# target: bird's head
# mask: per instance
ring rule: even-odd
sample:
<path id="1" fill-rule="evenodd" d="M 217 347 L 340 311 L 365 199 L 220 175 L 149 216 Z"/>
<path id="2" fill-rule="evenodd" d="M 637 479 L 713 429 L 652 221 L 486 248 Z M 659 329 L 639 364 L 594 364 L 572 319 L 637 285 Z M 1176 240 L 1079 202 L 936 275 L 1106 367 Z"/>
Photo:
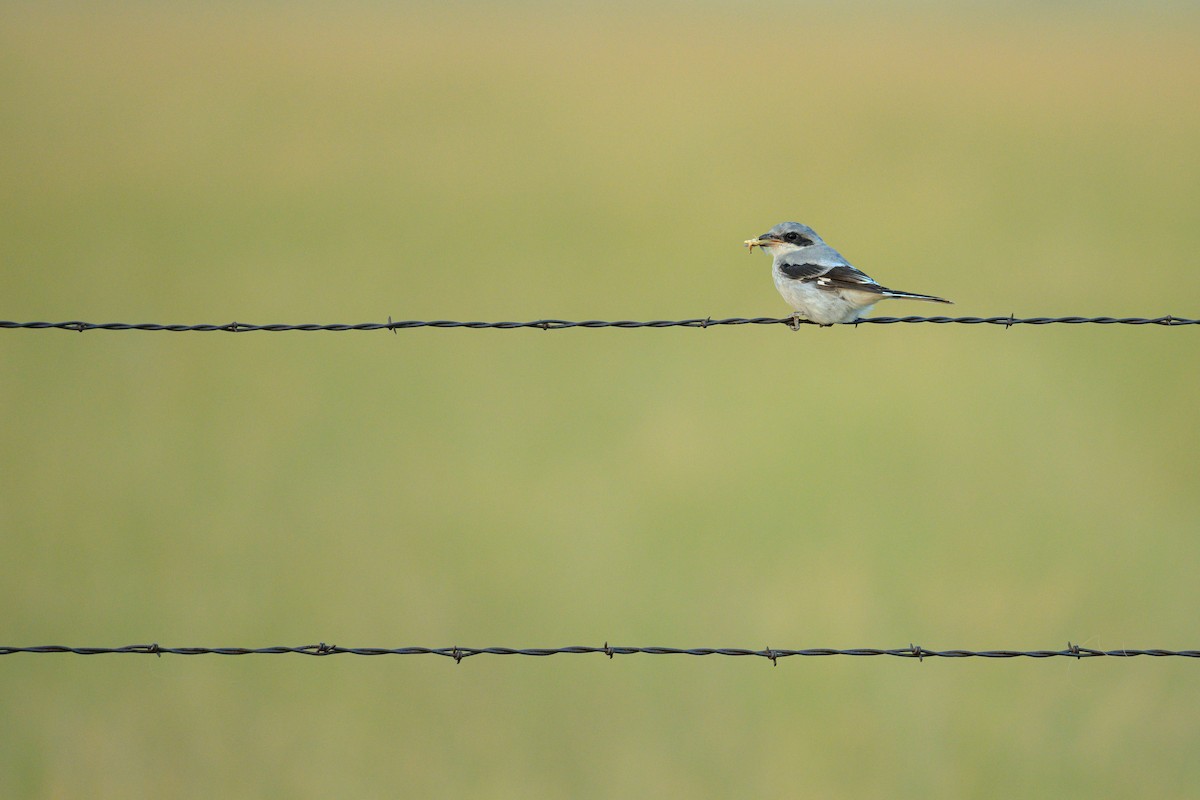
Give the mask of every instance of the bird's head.
<path id="1" fill-rule="evenodd" d="M 808 226 L 794 222 L 783 222 L 773 227 L 769 231 L 754 239 L 746 240 L 744 243 L 752 252 L 755 246 L 770 252 L 773 256 L 802 249 L 823 243 L 820 237 Z"/>

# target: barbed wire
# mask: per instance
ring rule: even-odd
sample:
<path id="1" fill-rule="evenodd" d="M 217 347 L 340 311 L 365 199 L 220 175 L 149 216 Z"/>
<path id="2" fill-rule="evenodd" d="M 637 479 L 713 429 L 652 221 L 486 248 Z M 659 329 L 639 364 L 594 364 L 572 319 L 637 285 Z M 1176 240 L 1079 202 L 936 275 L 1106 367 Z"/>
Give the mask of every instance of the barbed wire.
<path id="1" fill-rule="evenodd" d="M 223 332 L 237 333 L 256 332 L 324 331 L 331 332 L 356 331 L 396 331 L 417 328 L 522 329 L 558 330 L 576 328 L 700 328 L 746 325 L 792 325 L 792 317 L 778 318 L 764 317 L 715 319 L 711 317 L 674 320 L 581 320 L 544 319 L 529 321 L 393 320 L 389 317 L 387 322 L 342 323 L 256 324 L 237 322 L 218 324 L 179 324 L 66 321 L 58 322 L 33 321 L 23 322 L 0 320 L 0 329 L 61 330 L 80 332 L 97 330 L 114 331 Z M 1152 318 L 1134 317 L 1085 317 L 1079 316 L 1018 318 L 1011 315 L 986 317 L 907 316 L 901 317 L 871 317 L 845 324 L 857 327 L 861 324 L 939 324 L 994 325 L 1007 328 L 1018 325 L 1087 324 L 1110 325 L 1147 325 L 1167 327 L 1200 325 L 1200 319 L 1183 318 L 1170 315 Z M 801 319 L 802 324 L 816 324 Z"/>
<path id="2" fill-rule="evenodd" d="M 829 649 L 825 648 L 795 649 L 688 648 L 612 646 L 606 642 L 602 647 L 572 646 L 551 648 L 465 647 L 407 647 L 391 648 L 345 647 L 323 643 L 291 647 L 284 646 L 253 648 L 227 647 L 165 647 L 158 644 L 140 644 L 117 647 L 75 647 L 52 645 L 22 647 L 0 646 L 0 655 L 26 654 L 53 654 L 98 655 L 121 654 L 146 655 L 220 655 L 227 656 L 292 654 L 311 656 L 351 655 L 364 656 L 407 655 L 434 655 L 453 659 L 457 663 L 466 658 L 481 655 L 546 657 L 556 655 L 602 654 L 610 659 L 619 655 L 670 655 L 752 657 L 764 658 L 776 664 L 779 659 L 791 657 L 853 656 L 860 657 L 886 656 L 922 660 L 927 658 L 1044 659 L 1060 657 L 1077 659 L 1105 657 L 1113 658 L 1164 657 L 1200 658 L 1200 650 L 1129 649 L 1103 650 L 1088 648 L 1068 642 L 1063 650 L 930 650 L 915 644 L 893 649 L 862 648 L 848 649 Z"/>

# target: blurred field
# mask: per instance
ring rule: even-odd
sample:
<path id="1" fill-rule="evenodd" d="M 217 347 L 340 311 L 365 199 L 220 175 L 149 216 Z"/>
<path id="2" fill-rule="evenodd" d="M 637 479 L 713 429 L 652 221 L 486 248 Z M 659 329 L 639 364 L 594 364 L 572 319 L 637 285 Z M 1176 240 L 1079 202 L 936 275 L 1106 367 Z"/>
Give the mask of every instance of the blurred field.
<path id="1" fill-rule="evenodd" d="M 0 640 L 7 644 L 563 646 L 573 644 L 813 647 L 1198 647 L 1200 497 L 1196 471 L 1199 330 L 863 326 L 858 329 L 224 334 L 0 332 Z M 408 9 L 267 4 L 85 7 L 6 4 L 0 55 L 0 318 L 143 322 L 351 322 L 402 319 L 657 318 L 784 315 L 764 258 L 737 245 L 784 218 L 807 222 L 882 283 L 954 298 L 959 314 L 1200 315 L 1200 65 L 1194 51 L 1200 16 L 1182 11 L 886 12 L 670 6 L 602 12 L 464 4 Z M 922 797 L 1182 795 L 1200 780 L 1197 664 L 1179 660 L 1007 662 L 822 659 L 554 658 L 238 658 L 11 656 L 0 660 L 0 796 L 9 797 L 713 796 Z M 921 304 L 892 303 L 877 314 L 941 312 Z"/>

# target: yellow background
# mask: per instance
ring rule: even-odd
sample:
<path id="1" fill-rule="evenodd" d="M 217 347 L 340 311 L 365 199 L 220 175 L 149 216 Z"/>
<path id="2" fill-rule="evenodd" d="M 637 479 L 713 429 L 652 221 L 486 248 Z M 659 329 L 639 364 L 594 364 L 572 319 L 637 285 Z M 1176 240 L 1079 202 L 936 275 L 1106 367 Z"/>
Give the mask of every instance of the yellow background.
<path id="1" fill-rule="evenodd" d="M 895 326 L 812 328 L 228 334 L 0 331 L 0 644 L 561 646 L 1049 648 L 1198 647 L 1197 328 Z M 953 298 L 956 315 L 1200 315 L 1200 67 L 1194 11 L 1082 5 L 968 12 L 940 4 L 848 11 L 821 4 L 607 6 L 317 4 L 8 5 L 0 32 L 0 318 L 107 322 L 357 322 L 393 319 L 630 319 L 785 315 L 765 258 L 738 245 L 785 218 L 805 222 L 884 285 Z M 995 661 L 682 657 L 364 658 L 11 655 L 0 660 L 0 794 L 6 797 L 803 796 L 830 798 L 1185 794 L 1200 779 L 1197 663 L 1183 659 Z M 946 307 L 892 301 L 878 315 L 943 313 Z"/>

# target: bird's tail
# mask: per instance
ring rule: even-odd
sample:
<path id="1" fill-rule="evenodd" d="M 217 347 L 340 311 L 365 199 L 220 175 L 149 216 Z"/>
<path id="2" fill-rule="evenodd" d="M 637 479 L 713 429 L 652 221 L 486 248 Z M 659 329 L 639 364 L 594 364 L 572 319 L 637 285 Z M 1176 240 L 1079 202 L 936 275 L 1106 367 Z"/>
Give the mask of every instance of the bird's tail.
<path id="1" fill-rule="evenodd" d="M 953 302 L 939 297 L 924 294 L 888 289 L 884 288 L 882 293 L 886 298 L 908 299 L 928 301 L 949 304 L 953 304 Z"/>

